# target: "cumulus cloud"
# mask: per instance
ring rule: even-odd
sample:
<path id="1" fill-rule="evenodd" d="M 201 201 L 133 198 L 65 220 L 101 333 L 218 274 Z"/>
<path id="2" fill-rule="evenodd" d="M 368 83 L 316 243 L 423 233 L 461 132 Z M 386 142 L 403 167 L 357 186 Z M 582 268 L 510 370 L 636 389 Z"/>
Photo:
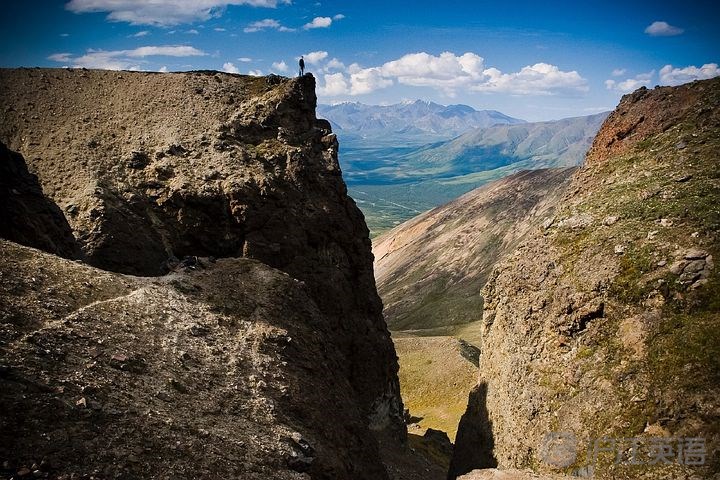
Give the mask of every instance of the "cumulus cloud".
<path id="1" fill-rule="evenodd" d="M 64 8 L 75 13 L 107 13 L 108 21 L 125 22 L 137 25 L 148 25 L 165 26 L 204 21 L 221 16 L 225 8 L 230 5 L 243 5 L 257 7 L 275 8 L 279 4 L 288 4 L 291 0 L 197 0 L 193 1 L 181 0 L 70 0 Z"/>
<path id="2" fill-rule="evenodd" d="M 345 15 L 341 14 L 337 14 L 333 16 L 333 20 L 341 20 L 345 18 Z"/>
<path id="3" fill-rule="evenodd" d="M 335 70 L 345 70 L 346 68 L 345 64 L 336 58 L 333 58 L 327 62 L 323 67 L 323 71 L 328 72 Z"/>
<path id="4" fill-rule="evenodd" d="M 488 77 L 479 84 L 471 86 L 471 90 L 478 91 L 507 93 L 517 95 L 534 95 L 575 94 L 588 91 L 587 81 L 575 71 L 562 71 L 557 66 L 545 63 L 538 63 L 531 66 L 525 66 L 519 72 L 504 74 L 495 68 L 486 69 L 482 73 Z"/>
<path id="5" fill-rule="evenodd" d="M 626 73 L 626 69 L 622 68 L 616 68 L 618 69 L 614 69 L 611 73 L 612 76 L 621 76 L 625 74 Z"/>
<path id="6" fill-rule="evenodd" d="M 252 61 L 252 58 L 248 57 L 239 57 L 237 60 L 241 62 L 247 63 Z"/>
<path id="7" fill-rule="evenodd" d="M 202 56 L 208 54 L 192 46 L 176 45 L 167 45 L 165 46 L 145 46 L 130 50 L 121 50 L 109 51 L 89 49 L 85 54 L 76 57 L 69 53 L 58 53 L 48 56 L 49 60 L 65 63 L 74 67 L 78 67 L 114 70 L 140 70 L 140 65 L 145 57 L 160 56 L 181 57 Z"/>
<path id="8" fill-rule="evenodd" d="M 248 73 L 248 75 L 255 76 L 263 76 L 263 72 L 262 71 L 258 69 L 259 70 L 250 70 Z"/>
<path id="9" fill-rule="evenodd" d="M 608 90 L 614 90 L 626 93 L 631 92 L 643 86 L 647 87 L 651 85 L 652 79 L 655 73 L 655 69 L 651 71 L 639 74 L 634 77 L 626 79 L 622 81 L 618 81 L 611 79 L 605 80 L 605 85 Z"/>
<path id="10" fill-rule="evenodd" d="M 226 30 L 225 28 L 219 27 L 215 27 L 213 30 L 217 32 L 225 32 Z"/>
<path id="11" fill-rule="evenodd" d="M 331 26 L 333 19 L 329 17 L 315 17 L 311 22 L 304 24 L 303 28 L 307 30 L 309 29 L 324 28 Z"/>
<path id="12" fill-rule="evenodd" d="M 225 62 L 223 65 L 222 70 L 227 73 L 238 74 L 241 72 L 239 70 L 233 63 L 229 62 Z"/>
<path id="13" fill-rule="evenodd" d="M 199 31 L 195 29 L 191 29 L 184 32 L 187 34 L 191 34 L 198 35 L 199 33 Z"/>
<path id="14" fill-rule="evenodd" d="M 318 94 L 322 96 L 333 97 L 344 95 L 349 93 L 350 89 L 348 82 L 343 73 L 335 73 L 333 74 L 328 74 L 324 75 L 324 85 L 318 89 Z"/>
<path id="15" fill-rule="evenodd" d="M 273 62 L 271 66 L 272 66 L 272 70 L 276 72 L 286 72 L 290 69 L 289 68 L 285 61 L 282 61 L 278 62 Z"/>
<path id="16" fill-rule="evenodd" d="M 376 67 L 364 68 L 357 64 L 353 64 L 345 68 L 341 61 L 333 58 L 323 67 L 325 84 L 320 90 L 321 95 L 331 96 L 348 95 L 360 95 L 391 86 L 395 83 L 412 86 L 436 88 L 451 97 L 459 90 L 504 93 L 516 95 L 552 95 L 557 94 L 574 95 L 588 91 L 587 81 L 575 71 L 562 71 L 557 66 L 541 63 L 524 67 L 519 72 L 505 73 L 496 68 L 486 66 L 482 57 L 471 52 L 460 55 L 445 51 L 439 55 L 432 55 L 425 52 L 410 53 Z M 335 73 L 330 72 L 331 67 L 342 71 Z"/>
<path id="17" fill-rule="evenodd" d="M 386 77 L 396 78 L 399 83 L 414 86 L 428 86 L 447 90 L 481 83 L 483 76 L 483 58 L 473 53 L 468 53 L 458 56 L 450 52 L 443 52 L 438 57 L 423 52 L 407 54 L 397 60 L 387 62 L 379 68 Z"/>
<path id="18" fill-rule="evenodd" d="M 168 70 L 167 66 L 162 66 L 158 71 L 158 72 L 163 73 L 167 73 L 168 71 Z"/>
<path id="19" fill-rule="evenodd" d="M 664 21 L 655 21 L 647 27 L 644 32 L 651 36 L 674 36 L 682 34 L 684 31 L 684 29 L 671 25 Z"/>
<path id="20" fill-rule="evenodd" d="M 665 65 L 660 71 L 660 83 L 664 85 L 678 85 L 696 80 L 700 80 L 712 78 L 720 76 L 720 70 L 717 63 L 704 64 L 700 67 L 693 66 L 689 66 L 682 68 L 675 68 L 671 65 Z"/>
<path id="21" fill-rule="evenodd" d="M 244 33 L 251 33 L 260 31 L 268 29 L 272 29 L 283 32 L 287 32 L 294 31 L 294 29 L 286 27 L 281 24 L 277 20 L 273 19 L 266 19 L 254 22 L 243 29 Z"/>
<path id="22" fill-rule="evenodd" d="M 306 63 L 313 65 L 317 64 L 323 60 L 328 57 L 328 52 L 324 51 L 314 51 L 308 53 L 304 55 L 304 59 Z"/>

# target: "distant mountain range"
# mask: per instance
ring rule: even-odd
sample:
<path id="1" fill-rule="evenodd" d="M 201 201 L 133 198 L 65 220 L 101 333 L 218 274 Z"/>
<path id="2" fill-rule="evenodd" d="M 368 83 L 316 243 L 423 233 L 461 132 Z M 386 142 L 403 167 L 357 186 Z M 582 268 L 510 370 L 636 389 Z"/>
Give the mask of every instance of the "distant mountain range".
<path id="1" fill-rule="evenodd" d="M 368 105 L 356 102 L 347 102 L 331 105 L 317 105 L 317 115 L 330 121 L 336 133 L 347 138 L 357 137 L 374 139 L 398 136 L 419 139 L 424 143 L 434 140 L 452 138 L 474 128 L 484 128 L 499 124 L 519 124 L 525 122 L 493 110 L 478 110 L 466 105 L 441 105 L 430 101 L 416 100 L 389 105 Z"/>
<path id="2" fill-rule="evenodd" d="M 576 166 L 580 164 L 594 137 L 609 113 L 605 112 L 595 115 L 569 118 L 553 121 L 507 125 L 497 125 L 487 128 L 473 129 L 449 141 L 418 150 L 406 156 L 403 163 L 414 167 L 413 171 L 404 170 L 405 174 L 410 173 L 423 176 L 429 171 L 433 172 L 433 176 L 456 176 L 494 169 L 519 162 L 526 162 L 529 168 L 561 167 Z"/>
<path id="3" fill-rule="evenodd" d="M 317 106 L 317 115 L 330 121 L 340 141 L 340 164 L 351 195 L 359 205 L 374 236 L 412 217 L 455 198 L 481 185 L 519 171 L 581 165 L 585 154 L 608 113 L 550 121 L 529 123 L 494 110 L 478 110 L 466 105 L 442 105 L 432 102 L 418 100 L 389 105 L 369 105 L 353 102 Z"/>

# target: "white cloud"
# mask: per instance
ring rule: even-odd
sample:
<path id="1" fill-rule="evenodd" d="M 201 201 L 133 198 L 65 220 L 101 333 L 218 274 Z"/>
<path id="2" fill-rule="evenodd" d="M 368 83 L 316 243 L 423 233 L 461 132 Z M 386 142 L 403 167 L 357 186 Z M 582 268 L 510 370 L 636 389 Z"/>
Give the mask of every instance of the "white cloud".
<path id="1" fill-rule="evenodd" d="M 66 9 L 75 13 L 87 13 L 108 12 L 107 20 L 118 22 L 127 22 L 137 25 L 149 25 L 164 26 L 210 20 L 208 19 L 221 16 L 225 8 L 230 5 L 245 5 L 255 7 L 275 8 L 279 4 L 288 4 L 291 0 L 197 0 L 191 1 L 181 0 L 71 0 L 65 5 Z"/>
<path id="2" fill-rule="evenodd" d="M 67 33 L 60 33 L 62 34 L 58 34 L 62 37 L 68 37 L 71 35 Z"/>
<path id="3" fill-rule="evenodd" d="M 145 46 L 130 50 L 121 50 L 109 51 L 89 49 L 85 54 L 74 58 L 71 53 L 59 53 L 48 56 L 48 59 L 58 62 L 69 63 L 74 67 L 80 67 L 113 70 L 139 70 L 138 58 L 143 58 L 153 56 L 164 56 L 179 57 L 202 56 L 207 54 L 191 46 L 173 45 L 168 46 Z"/>
<path id="4" fill-rule="evenodd" d="M 639 74 L 632 78 L 630 78 L 620 81 L 609 79 L 605 81 L 605 85 L 608 90 L 614 90 L 626 93 L 631 92 L 643 86 L 647 87 L 651 85 L 652 79 L 655 73 L 655 69 L 649 72 Z"/>
<path id="5" fill-rule="evenodd" d="M 255 76 L 263 76 L 263 72 L 262 71 L 258 69 L 259 70 L 250 70 L 248 73 L 248 75 Z"/>
<path id="6" fill-rule="evenodd" d="M 252 58 L 248 57 L 239 57 L 237 60 L 241 62 L 247 63 L 248 62 L 252 62 Z"/>
<path id="7" fill-rule="evenodd" d="M 290 32 L 296 29 L 288 28 L 280 24 L 281 23 L 274 19 L 266 19 L 254 22 L 243 29 L 244 33 L 251 33 L 261 31 L 267 29 L 274 29 L 281 32 Z"/>
<path id="8" fill-rule="evenodd" d="M 70 53 L 57 53 L 49 56 L 48 59 L 57 62 L 71 62 L 72 60 L 72 54 Z"/>
<path id="9" fill-rule="evenodd" d="M 289 68 L 285 61 L 281 61 L 279 62 L 273 62 L 272 65 L 272 70 L 278 72 L 286 72 L 290 69 Z"/>
<path id="10" fill-rule="evenodd" d="M 468 53 L 458 56 L 450 52 L 444 52 L 437 56 L 431 55 L 424 52 L 407 54 L 397 60 L 385 63 L 381 68 L 382 73 L 388 77 L 395 77 L 399 83 L 414 86 L 427 86 L 440 88 L 445 90 L 479 84 L 483 77 L 483 58 L 473 53 Z"/>
<path id="11" fill-rule="evenodd" d="M 364 69 L 350 75 L 350 95 L 357 95 L 369 93 L 379 89 L 385 88 L 394 84 L 393 80 L 384 76 L 380 67 Z"/>
<path id="12" fill-rule="evenodd" d="M 315 17 L 312 21 L 304 25 L 303 28 L 307 30 L 309 29 L 324 28 L 331 26 L 333 19 L 329 17 Z"/>
<path id="13" fill-rule="evenodd" d="M 660 71 L 660 83 L 664 85 L 678 85 L 696 80 L 708 79 L 720 76 L 720 70 L 715 62 L 709 64 L 705 64 L 700 67 L 693 66 L 689 66 L 682 68 L 675 68 L 671 65 L 665 65 Z"/>
<path id="14" fill-rule="evenodd" d="M 304 55 L 304 59 L 306 63 L 310 64 L 315 65 L 323 60 L 328 57 L 328 52 L 324 51 L 314 51 L 308 53 Z"/>
<path id="15" fill-rule="evenodd" d="M 227 29 L 220 27 L 216 27 L 215 29 L 214 27 L 214 31 L 221 32 L 227 31 L 225 30 Z"/>
<path id="16" fill-rule="evenodd" d="M 542 95 L 565 94 L 575 94 L 589 91 L 586 80 L 575 71 L 561 71 L 557 66 L 544 63 L 538 63 L 531 66 L 525 66 L 517 73 L 504 74 L 495 68 L 486 69 L 482 72 L 486 77 L 481 83 L 470 86 L 471 90 L 478 91 L 507 93 L 517 95 Z"/>
<path id="17" fill-rule="evenodd" d="M 161 56 L 183 57 L 196 56 L 203 56 L 208 54 L 191 46 L 174 45 L 172 46 L 145 46 L 130 50 L 124 50 L 112 52 L 118 54 L 115 56 L 126 55 L 132 57 Z"/>
<path id="18" fill-rule="evenodd" d="M 349 93 L 350 87 L 343 73 L 337 73 L 333 74 L 328 74 L 324 75 L 324 86 L 318 89 L 318 94 L 322 96 L 333 97 L 344 95 Z"/>
<path id="19" fill-rule="evenodd" d="M 544 63 L 523 67 L 519 72 L 505 73 L 494 67 L 486 68 L 483 58 L 474 53 L 470 52 L 458 56 L 451 52 L 444 52 L 437 56 L 422 52 L 405 55 L 400 58 L 375 67 L 364 68 L 357 64 L 352 64 L 347 68 L 338 60 L 334 58 L 326 63 L 323 69 L 325 85 L 318 91 L 323 95 L 331 96 L 350 95 L 360 95 L 391 86 L 396 82 L 404 85 L 435 88 L 451 97 L 459 90 L 502 93 L 517 95 L 548 95 L 559 94 L 574 95 L 588 91 L 587 81 L 575 71 L 562 71 L 556 66 Z M 337 73 L 328 73 L 331 68 L 343 70 Z M 312 52 L 325 54 L 316 63 L 326 58 L 326 52 Z"/>
<path id="20" fill-rule="evenodd" d="M 229 62 L 224 62 L 222 70 L 227 73 L 238 74 L 241 72 L 239 70 L 233 63 Z"/>
<path id="21" fill-rule="evenodd" d="M 626 73 L 626 69 L 622 68 L 616 68 L 618 69 L 614 69 L 611 73 L 612 76 L 621 76 L 625 74 Z"/>
<path id="22" fill-rule="evenodd" d="M 655 21 L 647 27 L 644 31 L 647 34 L 651 36 L 674 36 L 682 34 L 684 31 L 684 29 L 671 25 L 664 21 Z"/>
<path id="23" fill-rule="evenodd" d="M 142 31 L 140 31 L 132 35 L 129 36 L 131 37 L 135 37 L 137 38 L 147 36 L 150 32 L 146 30 Z"/>
<path id="24" fill-rule="evenodd" d="M 198 30 L 194 29 L 191 29 L 184 32 L 187 34 L 192 34 L 197 35 L 199 34 Z"/>
<path id="25" fill-rule="evenodd" d="M 346 68 L 345 64 L 336 58 L 333 58 L 327 62 L 323 68 L 323 71 L 328 72 L 332 71 L 333 70 L 345 70 Z"/>
<path id="26" fill-rule="evenodd" d="M 168 71 L 168 70 L 167 66 L 162 66 L 158 71 L 158 72 L 163 73 L 167 73 Z"/>
<path id="27" fill-rule="evenodd" d="M 345 15 L 341 14 L 337 14 L 333 16 L 333 20 L 341 20 L 345 18 Z"/>

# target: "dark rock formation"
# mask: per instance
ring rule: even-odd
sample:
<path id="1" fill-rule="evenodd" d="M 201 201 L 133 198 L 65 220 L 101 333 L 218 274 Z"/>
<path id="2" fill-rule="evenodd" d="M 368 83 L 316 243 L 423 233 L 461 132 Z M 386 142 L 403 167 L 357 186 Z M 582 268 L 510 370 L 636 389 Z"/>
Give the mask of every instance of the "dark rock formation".
<path id="1" fill-rule="evenodd" d="M 458 434 L 456 438 L 456 445 L 449 469 L 448 478 L 452 479 L 476 469 L 485 469 L 497 467 L 498 463 L 493 453 L 494 447 L 494 441 L 492 429 L 492 422 L 489 417 L 486 403 L 487 399 L 487 384 L 482 383 L 476 386 L 469 395 L 468 408 L 460 421 L 458 428 Z"/>
<path id="2" fill-rule="evenodd" d="M 29 172 L 25 161 L 21 155 L 8 149 L 5 144 L 0 143 L 0 237 L 28 246 L 34 247 L 67 258 L 74 258 L 79 252 L 72 231 L 62 212 L 57 205 L 45 196 L 36 176 Z"/>
<path id="3" fill-rule="evenodd" d="M 316 395 L 319 385 L 296 390 L 299 406 L 284 413 L 288 422 L 301 421 L 317 439 L 316 462 L 307 452 L 290 463 L 318 478 L 383 478 L 375 442 L 368 430 L 389 433 L 402 442 L 405 434 L 394 350 L 381 313 L 382 306 L 375 289 L 368 231 L 361 213 L 347 194 L 337 161 L 338 144 L 327 123 L 315 119 L 315 80 L 310 74 L 298 79 L 265 79 L 206 72 L 160 75 L 143 73 L 54 70 L 0 70 L 0 110 L 6 113 L 0 128 L 0 138 L 27 155 L 49 195 L 68 213 L 68 219 L 89 263 L 106 270 L 135 275 L 161 275 L 176 267 L 195 268 L 194 262 L 177 262 L 184 257 L 247 257 L 295 278 L 318 311 L 316 316 L 287 317 L 318 330 L 316 351 L 286 357 L 302 368 L 287 375 L 300 375 L 300 371 L 320 372 L 345 395 L 334 400 Z M 242 297 L 246 279 L 239 274 L 234 281 L 222 283 L 220 296 L 232 305 L 231 293 Z M 346 420 L 324 418 L 323 402 L 348 411 Z M 337 441 L 339 465 L 327 450 Z M 361 448 L 356 465 L 349 460 Z M 351 393 L 343 391 L 342 383 L 351 386 Z M 291 301 L 287 311 L 300 308 Z M 348 397 L 357 404 L 347 406 Z"/>

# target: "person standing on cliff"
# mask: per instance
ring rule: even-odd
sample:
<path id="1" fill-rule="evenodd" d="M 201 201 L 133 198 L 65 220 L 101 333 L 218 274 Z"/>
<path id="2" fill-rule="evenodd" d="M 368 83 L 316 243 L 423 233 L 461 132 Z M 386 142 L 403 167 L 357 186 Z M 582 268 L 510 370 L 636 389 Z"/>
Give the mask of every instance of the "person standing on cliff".
<path id="1" fill-rule="evenodd" d="M 299 76 L 305 75 L 304 74 L 305 63 L 303 57 L 304 56 L 301 56 L 299 60 Z"/>

